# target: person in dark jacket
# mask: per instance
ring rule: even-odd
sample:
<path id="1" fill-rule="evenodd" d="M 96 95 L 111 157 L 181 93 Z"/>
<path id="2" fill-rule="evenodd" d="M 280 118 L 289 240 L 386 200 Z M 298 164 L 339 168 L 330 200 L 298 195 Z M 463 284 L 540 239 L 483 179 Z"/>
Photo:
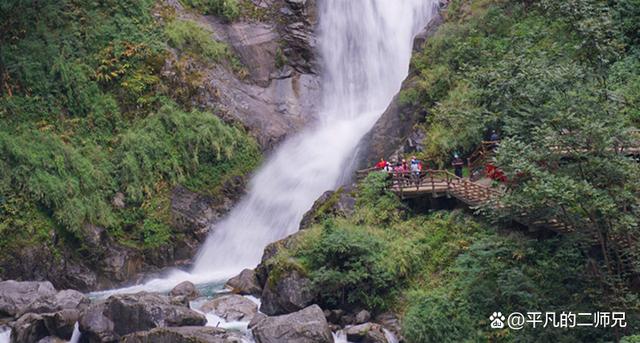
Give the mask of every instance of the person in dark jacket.
<path id="1" fill-rule="evenodd" d="M 462 158 L 461 159 L 457 153 L 456 153 L 452 162 L 452 165 L 454 168 L 455 175 L 460 178 L 464 177 L 463 176 L 463 170 L 464 162 Z"/>

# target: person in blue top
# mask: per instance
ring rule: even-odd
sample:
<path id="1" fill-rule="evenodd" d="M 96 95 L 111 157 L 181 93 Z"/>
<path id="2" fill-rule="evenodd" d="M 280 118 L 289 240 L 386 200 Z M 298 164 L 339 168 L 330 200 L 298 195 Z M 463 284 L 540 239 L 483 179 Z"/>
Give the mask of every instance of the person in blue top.
<path id="1" fill-rule="evenodd" d="M 420 178 L 421 170 L 420 162 L 416 157 L 414 155 L 410 161 L 410 169 L 412 177 L 417 184 Z"/>

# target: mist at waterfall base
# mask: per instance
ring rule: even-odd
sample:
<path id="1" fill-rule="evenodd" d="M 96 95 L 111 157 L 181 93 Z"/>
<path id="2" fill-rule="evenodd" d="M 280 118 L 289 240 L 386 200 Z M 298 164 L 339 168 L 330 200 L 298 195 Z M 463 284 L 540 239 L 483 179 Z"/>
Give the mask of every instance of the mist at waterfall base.
<path id="1" fill-rule="evenodd" d="M 253 268 L 259 263 L 265 246 L 295 232 L 304 214 L 322 193 L 337 188 L 351 173 L 355 151 L 360 140 L 369 131 L 399 90 L 402 82 L 407 75 L 412 51 L 413 37 L 427 24 L 437 9 L 438 0 L 320 0 L 319 7 L 318 45 L 323 68 L 323 97 L 317 121 L 309 127 L 285 141 L 256 173 L 250 182 L 247 194 L 225 219 L 215 224 L 196 258 L 192 272 L 174 270 L 163 278 L 152 280 L 142 285 L 96 294 L 125 293 L 143 290 L 152 291 L 167 291 L 180 282 L 187 280 L 199 284 L 222 283 L 245 268 Z"/>

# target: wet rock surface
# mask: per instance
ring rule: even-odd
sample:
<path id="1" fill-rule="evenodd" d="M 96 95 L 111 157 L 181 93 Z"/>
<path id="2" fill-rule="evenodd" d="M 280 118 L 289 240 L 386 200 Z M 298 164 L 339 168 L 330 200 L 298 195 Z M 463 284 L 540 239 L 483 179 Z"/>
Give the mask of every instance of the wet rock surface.
<path id="1" fill-rule="evenodd" d="M 234 321 L 250 321 L 257 312 L 258 308 L 258 305 L 252 301 L 242 296 L 233 294 L 231 295 L 224 295 L 216 298 L 204 304 L 201 309 L 204 312 L 211 312 L 224 319 L 229 322 Z"/>
<path id="2" fill-rule="evenodd" d="M 329 326 L 320 307 L 316 305 L 312 305 L 300 311 L 285 315 L 264 318 L 255 325 L 252 330 L 255 339 L 257 343 L 278 343 L 282 342 L 299 343 L 323 343 L 334 342 Z"/>
<path id="3" fill-rule="evenodd" d="M 262 294 L 262 287 L 259 282 L 257 277 L 255 271 L 251 269 L 244 269 L 240 274 L 228 280 L 225 286 L 230 289 L 234 293 L 245 295 L 252 295 L 258 297 Z"/>
<path id="4" fill-rule="evenodd" d="M 193 283 L 188 281 L 184 281 L 179 284 L 170 291 L 169 296 L 174 297 L 183 297 L 189 300 L 193 300 L 199 297 L 200 295 L 199 291 L 198 291 Z"/>

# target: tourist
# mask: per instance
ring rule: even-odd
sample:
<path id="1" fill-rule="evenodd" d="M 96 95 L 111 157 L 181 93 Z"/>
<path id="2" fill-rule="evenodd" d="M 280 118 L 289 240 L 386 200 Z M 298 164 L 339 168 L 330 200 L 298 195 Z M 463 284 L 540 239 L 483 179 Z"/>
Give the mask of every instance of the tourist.
<path id="1" fill-rule="evenodd" d="M 421 171 L 421 165 L 419 161 L 416 157 L 417 156 L 413 156 L 410 162 L 410 169 L 412 177 L 416 183 L 417 185 L 419 182 Z"/>
<path id="2" fill-rule="evenodd" d="M 404 173 L 403 167 L 401 162 L 397 162 L 395 165 L 394 170 L 396 176 L 402 176 Z"/>
<path id="3" fill-rule="evenodd" d="M 383 159 L 385 158 L 381 158 L 380 160 L 375 166 L 376 169 L 381 170 L 385 168 L 387 164 L 387 162 Z"/>
<path id="4" fill-rule="evenodd" d="M 387 161 L 385 165 L 385 168 L 384 169 L 386 172 L 391 174 L 393 172 L 393 168 L 391 163 Z"/>
<path id="5" fill-rule="evenodd" d="M 490 141 L 495 142 L 496 142 L 500 140 L 498 133 L 497 134 L 496 130 L 492 130 L 490 137 Z"/>
<path id="6" fill-rule="evenodd" d="M 498 141 L 499 143 L 500 138 L 496 130 L 492 130 L 490 137 L 490 143 L 491 141 L 490 148 L 491 150 L 495 150 L 498 146 Z"/>
<path id="7" fill-rule="evenodd" d="M 459 157 L 460 156 L 456 153 L 455 152 L 454 157 L 454 158 L 452 162 L 452 165 L 454 168 L 455 175 L 460 178 L 464 177 L 463 176 L 463 169 L 464 163 L 463 159 Z"/>

